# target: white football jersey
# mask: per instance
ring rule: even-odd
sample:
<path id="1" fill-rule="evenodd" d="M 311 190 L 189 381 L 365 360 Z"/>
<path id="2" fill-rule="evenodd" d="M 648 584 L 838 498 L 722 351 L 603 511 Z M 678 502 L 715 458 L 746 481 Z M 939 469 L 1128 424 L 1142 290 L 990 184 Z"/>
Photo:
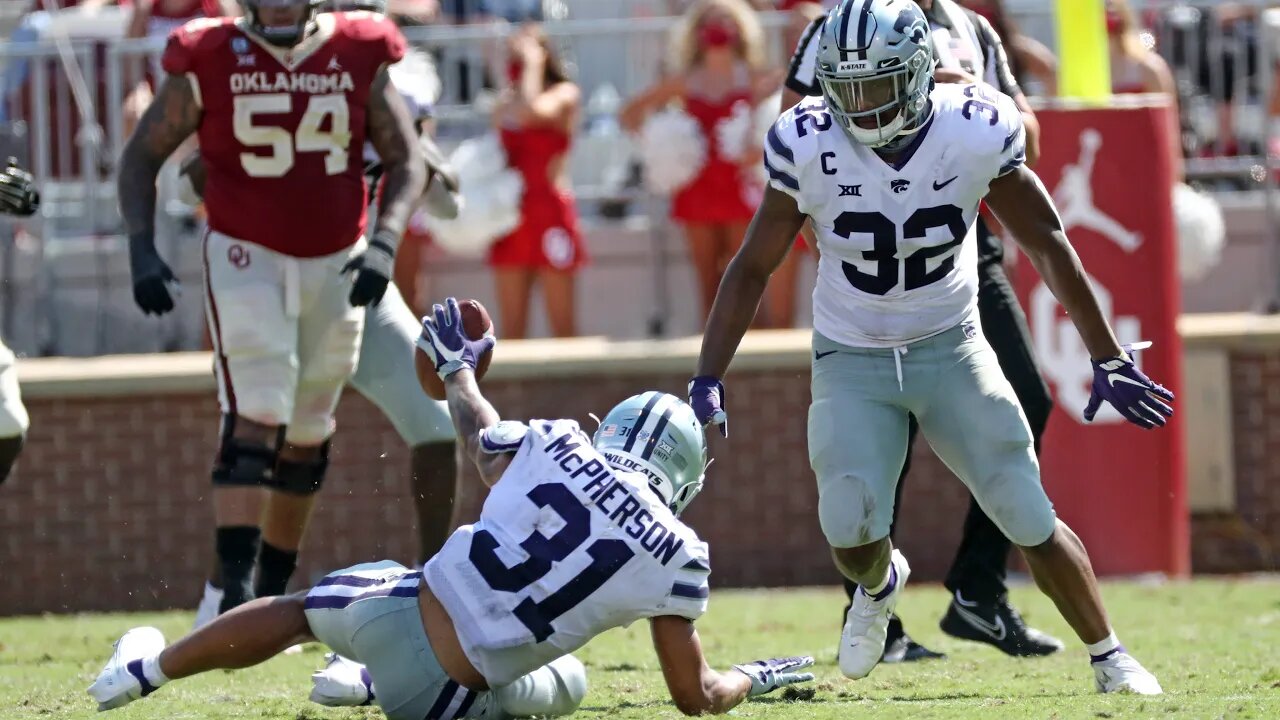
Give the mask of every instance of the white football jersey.
<path id="1" fill-rule="evenodd" d="M 533 420 L 529 424 L 502 422 L 480 436 L 484 451 L 517 453 L 489 494 L 477 523 L 459 528 L 424 568 L 424 578 L 452 618 L 465 653 L 493 687 L 506 684 L 581 646 L 604 631 L 650 617 L 673 614 L 694 620 L 704 613 L 708 602 L 709 548 L 652 493 L 646 476 L 611 469 L 574 420 Z"/>
<path id="2" fill-rule="evenodd" d="M 977 285 L 976 239 L 973 229 L 978 207 L 991 181 L 1024 163 L 1025 143 L 1021 114 L 1011 99 L 985 84 L 970 85 L 938 85 L 931 93 L 932 115 L 897 164 L 889 164 L 874 151 L 851 140 L 830 115 L 822 98 L 808 98 L 782 114 L 766 135 L 764 162 L 772 187 L 793 197 L 815 227 L 820 254 L 818 276 L 813 295 L 814 329 L 834 341 L 856 347 L 897 347 L 946 331 L 975 313 Z"/>

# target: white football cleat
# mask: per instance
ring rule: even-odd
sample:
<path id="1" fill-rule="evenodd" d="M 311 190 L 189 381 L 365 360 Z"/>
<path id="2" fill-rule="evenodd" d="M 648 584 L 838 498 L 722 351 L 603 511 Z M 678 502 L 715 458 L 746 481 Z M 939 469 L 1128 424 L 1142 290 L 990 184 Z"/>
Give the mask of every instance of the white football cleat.
<path id="1" fill-rule="evenodd" d="M 223 590 L 215 588 L 206 581 L 202 597 L 196 611 L 192 630 L 197 630 L 210 622 L 218 616 L 220 607 L 224 594 Z"/>
<path id="2" fill-rule="evenodd" d="M 332 652 L 326 655 L 326 667 L 311 674 L 313 687 L 309 697 L 311 701 L 329 707 L 346 707 L 368 705 L 373 702 L 374 695 L 371 678 L 363 665 Z"/>
<path id="3" fill-rule="evenodd" d="M 860 588 L 854 595 L 843 629 L 838 654 L 838 664 L 842 674 L 851 679 L 859 679 L 867 676 L 881 660 L 884 653 L 889 619 L 910 574 L 909 564 L 899 550 L 893 549 L 891 559 L 891 574 L 896 574 L 896 582 L 886 597 L 875 601 Z"/>
<path id="4" fill-rule="evenodd" d="M 138 627 L 127 632 L 115 643 L 113 655 L 87 691 L 99 704 L 98 711 L 117 709 L 156 690 L 146 679 L 141 666 L 144 658 L 160 653 L 166 645 L 162 632 L 153 627 Z"/>
<path id="5" fill-rule="evenodd" d="M 1134 658 L 1126 652 L 1118 652 L 1106 659 L 1091 663 L 1095 673 L 1095 687 L 1099 693 L 1128 693 L 1144 695 L 1159 695 L 1164 693 L 1156 677 L 1148 671 Z"/>

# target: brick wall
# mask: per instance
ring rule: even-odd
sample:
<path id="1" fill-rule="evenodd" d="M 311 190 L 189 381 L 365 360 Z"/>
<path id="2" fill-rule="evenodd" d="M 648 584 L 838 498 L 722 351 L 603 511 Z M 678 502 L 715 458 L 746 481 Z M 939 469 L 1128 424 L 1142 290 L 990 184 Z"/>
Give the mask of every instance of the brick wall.
<path id="1" fill-rule="evenodd" d="M 0 585 L 0 614 L 193 607 L 212 556 L 212 516 L 207 497 L 217 415 L 211 392 L 187 392 L 102 398 L 32 397 L 26 402 L 33 421 L 27 447 L 10 482 L 0 488 L 0 565 L 7 581 Z M 804 450 L 808 381 L 804 371 L 750 369 L 732 377 L 733 444 L 713 438 L 714 463 L 706 489 L 688 513 L 688 520 L 713 547 L 713 582 L 718 586 L 829 584 L 836 579 L 816 520 L 816 493 Z M 304 583 L 331 569 L 384 556 L 411 563 L 415 550 L 405 448 L 380 414 L 360 396 L 349 392 L 342 402 L 330 476 L 324 488 L 298 578 Z M 1277 569 L 1274 547 L 1280 546 L 1280 468 L 1268 460 L 1280 449 L 1280 351 L 1233 353 L 1231 388 L 1234 411 L 1238 513 L 1194 518 L 1192 540 L 1195 571 L 1207 572 Z M 921 443 L 902 516 L 900 543 L 921 580 L 940 580 L 957 543 L 967 494 Z M 588 378 L 496 379 L 485 384 L 488 396 L 509 417 L 571 416 L 591 427 L 587 412 L 603 413 L 616 401 L 644 387 L 683 393 L 683 371 Z M 470 511 L 474 515 L 478 481 L 471 476 Z"/>

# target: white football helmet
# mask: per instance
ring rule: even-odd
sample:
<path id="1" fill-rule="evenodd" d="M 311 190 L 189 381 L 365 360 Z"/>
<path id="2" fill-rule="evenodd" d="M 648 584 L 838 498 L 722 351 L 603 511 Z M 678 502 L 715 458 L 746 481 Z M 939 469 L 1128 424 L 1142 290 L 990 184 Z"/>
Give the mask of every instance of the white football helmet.
<path id="1" fill-rule="evenodd" d="M 913 0 L 843 0 L 828 16 L 821 30 L 816 66 L 816 75 L 829 110 L 853 140 L 869 147 L 881 147 L 922 127 L 927 119 L 929 92 L 932 86 L 933 47 L 928 23 L 922 11 Z"/>

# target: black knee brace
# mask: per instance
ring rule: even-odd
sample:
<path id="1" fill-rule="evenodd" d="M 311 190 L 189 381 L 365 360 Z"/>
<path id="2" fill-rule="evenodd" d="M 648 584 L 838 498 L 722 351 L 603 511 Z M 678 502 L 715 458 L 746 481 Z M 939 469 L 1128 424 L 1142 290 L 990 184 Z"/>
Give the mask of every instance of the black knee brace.
<path id="1" fill-rule="evenodd" d="M 272 477 L 279 449 L 279 442 L 272 446 L 249 440 L 233 437 L 234 417 L 226 417 L 224 421 L 221 442 L 212 473 L 213 485 L 224 487 L 254 487 L 271 484 Z"/>
<path id="2" fill-rule="evenodd" d="M 296 495 L 312 495 L 319 490 L 323 482 L 329 462 L 330 441 L 326 441 L 319 447 L 319 457 L 313 460 L 301 461 L 286 460 L 282 458 L 277 461 L 275 471 L 267 486 L 279 491 Z"/>

